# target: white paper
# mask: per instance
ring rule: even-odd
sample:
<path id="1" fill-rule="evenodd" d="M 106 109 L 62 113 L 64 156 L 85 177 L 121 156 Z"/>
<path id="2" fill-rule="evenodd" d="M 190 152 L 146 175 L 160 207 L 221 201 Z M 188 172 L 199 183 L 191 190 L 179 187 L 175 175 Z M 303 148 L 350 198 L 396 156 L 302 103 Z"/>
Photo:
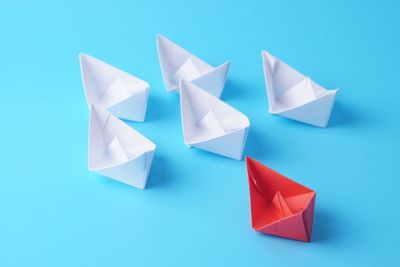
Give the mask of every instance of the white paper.
<path id="1" fill-rule="evenodd" d="M 90 117 L 89 140 L 89 155 L 88 164 L 89 170 L 141 189 L 145 188 L 152 161 L 156 148 L 155 144 L 113 115 L 109 112 L 105 110 L 91 106 Z"/>
<path id="2" fill-rule="evenodd" d="M 101 108 L 106 109 L 119 118 L 136 121 L 143 122 L 145 117 L 148 97 L 149 84 L 146 82 L 134 76 L 112 66 L 100 60 L 85 54 L 80 54 L 81 73 L 88 106 L 94 105 Z"/>
<path id="3" fill-rule="evenodd" d="M 234 159 L 241 160 L 243 151 L 245 145 L 250 124 L 248 118 L 243 114 L 232 107 L 191 82 L 181 79 L 180 94 L 181 115 L 184 139 L 185 144 Z"/>
<path id="4" fill-rule="evenodd" d="M 157 46 L 161 70 L 164 83 L 168 91 L 179 91 L 180 80 L 183 79 L 190 81 L 218 98 L 221 96 L 226 80 L 230 65 L 229 61 L 215 68 L 205 62 L 163 36 L 159 35 L 157 37 Z"/>
<path id="5" fill-rule="evenodd" d="M 275 114 L 319 127 L 326 127 L 330 117 L 336 94 L 339 89 L 331 90 L 327 90 L 321 86 L 270 54 L 266 51 L 262 52 L 265 79 L 270 113 Z"/>

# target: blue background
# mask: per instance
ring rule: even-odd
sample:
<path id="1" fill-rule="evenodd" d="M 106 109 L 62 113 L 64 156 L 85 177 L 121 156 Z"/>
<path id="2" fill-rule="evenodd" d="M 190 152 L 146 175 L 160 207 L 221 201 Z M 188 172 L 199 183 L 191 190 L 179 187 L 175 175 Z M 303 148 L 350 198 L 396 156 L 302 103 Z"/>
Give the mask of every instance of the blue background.
<path id="1" fill-rule="evenodd" d="M 345 264 L 355 266 L 399 265 L 398 245 L 399 231 L 399 113 L 400 5 L 385 1 L 265 1 L 183 1 L 67 1 L 1 1 L 0 6 L 0 112 L 1 116 L 0 191 L 0 266 L 290 266 L 337 266 Z M 244 153 L 317 191 L 313 241 L 309 244 L 260 234 L 251 230 L 247 176 L 244 161 L 236 161 L 186 147 L 183 142 L 178 95 L 167 93 L 162 82 L 156 50 L 155 36 L 160 32 L 216 67 L 227 59 L 233 62 L 222 99 L 247 115 L 252 124 Z M 151 86 L 146 123 L 129 123 L 158 145 L 146 191 L 141 191 L 89 172 L 87 168 L 87 146 L 88 112 L 82 87 L 78 59 L 79 52 L 89 53 L 148 81 Z M 261 49 L 266 49 L 327 88 L 340 88 L 329 127 L 320 129 L 268 114 L 261 56 Z"/>

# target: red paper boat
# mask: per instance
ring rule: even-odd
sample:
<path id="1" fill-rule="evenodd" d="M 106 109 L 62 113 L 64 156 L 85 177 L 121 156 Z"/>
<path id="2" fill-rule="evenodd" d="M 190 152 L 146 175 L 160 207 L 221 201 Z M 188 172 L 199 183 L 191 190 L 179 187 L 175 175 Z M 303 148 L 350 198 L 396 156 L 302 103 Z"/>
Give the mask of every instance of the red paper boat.
<path id="1" fill-rule="evenodd" d="M 252 221 L 252 227 L 257 231 L 272 235 L 309 242 L 311 238 L 315 199 L 316 193 L 312 190 L 280 174 L 251 158 L 246 157 L 246 162 L 248 174 L 250 196 Z"/>

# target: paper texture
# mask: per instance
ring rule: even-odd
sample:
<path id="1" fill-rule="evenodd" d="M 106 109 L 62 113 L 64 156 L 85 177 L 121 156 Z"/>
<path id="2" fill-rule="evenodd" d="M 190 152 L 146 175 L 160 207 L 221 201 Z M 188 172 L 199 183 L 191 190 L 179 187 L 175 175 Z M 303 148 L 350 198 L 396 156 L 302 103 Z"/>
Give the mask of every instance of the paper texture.
<path id="1" fill-rule="evenodd" d="M 272 235 L 308 242 L 310 241 L 311 237 L 316 193 L 312 190 L 305 187 L 263 165 L 250 157 L 246 157 L 246 163 L 248 174 L 251 207 L 252 227 L 257 231 Z"/>
<path id="2" fill-rule="evenodd" d="M 89 143 L 89 170 L 141 189 L 145 188 L 153 157 L 156 149 L 156 145 L 106 110 L 96 108 L 92 104 L 90 114 Z"/>
<path id="3" fill-rule="evenodd" d="M 267 51 L 263 51 L 262 54 L 266 86 L 269 105 L 269 112 L 275 114 L 319 127 L 326 127 L 328 123 L 335 98 L 338 89 L 334 90 L 327 90 L 322 87 L 310 79 L 270 54 Z"/>
<path id="4" fill-rule="evenodd" d="M 250 124 L 248 118 L 243 114 L 191 82 L 181 79 L 180 96 L 181 113 L 184 141 L 188 145 L 231 158 L 241 160 Z"/>
<path id="5" fill-rule="evenodd" d="M 100 60 L 85 54 L 80 54 L 81 73 L 87 101 L 89 109 L 91 105 L 101 108 L 106 109 L 119 118 L 142 122 L 144 121 L 146 111 L 149 87 L 148 83 L 134 76 L 116 68 Z"/>
<path id="6" fill-rule="evenodd" d="M 157 46 L 160 65 L 164 83 L 168 91 L 179 91 L 180 79 L 185 79 L 192 82 L 196 85 L 207 91 L 211 94 L 218 98 L 221 96 L 225 83 L 230 64 L 229 61 L 215 68 L 209 65 L 205 62 L 166 38 L 158 34 L 157 39 Z"/>

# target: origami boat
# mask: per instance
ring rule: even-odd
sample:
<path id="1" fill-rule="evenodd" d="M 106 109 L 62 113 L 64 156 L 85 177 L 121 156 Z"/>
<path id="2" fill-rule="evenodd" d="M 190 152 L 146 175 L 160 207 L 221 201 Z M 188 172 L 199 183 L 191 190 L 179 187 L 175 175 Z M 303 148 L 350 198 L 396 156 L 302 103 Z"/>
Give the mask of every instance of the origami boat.
<path id="1" fill-rule="evenodd" d="M 248 174 L 251 207 L 252 227 L 257 231 L 268 234 L 302 241 L 309 242 L 311 238 L 316 193 L 312 190 L 282 175 L 263 165 L 250 157 L 246 157 L 246 162 Z"/>
<path id="2" fill-rule="evenodd" d="M 180 99 L 181 113 L 184 141 L 189 147 L 195 147 L 227 157 L 239 160 L 241 159 L 247 136 L 250 124 L 248 118 L 243 114 L 214 96 L 189 81 L 182 80 L 180 88 Z"/>
<path id="3" fill-rule="evenodd" d="M 155 144 L 107 111 L 93 106 L 92 105 L 90 115 L 89 142 L 89 170 L 141 189 L 145 188 L 152 161 L 156 148 Z"/>
<path id="4" fill-rule="evenodd" d="M 100 60 L 85 54 L 80 54 L 81 72 L 88 106 L 94 105 L 101 108 L 106 109 L 119 118 L 136 121 L 144 121 L 146 111 L 149 85 L 148 83 L 134 76 L 112 66 Z"/>
<path id="5" fill-rule="evenodd" d="M 178 91 L 181 79 L 185 79 L 192 82 L 196 85 L 207 91 L 219 99 L 221 96 L 225 83 L 230 64 L 229 61 L 215 68 L 205 62 L 163 36 L 159 35 L 157 37 L 157 46 L 161 70 L 164 83 L 168 91 Z"/>
<path id="6" fill-rule="evenodd" d="M 326 90 L 318 84 L 270 54 L 266 51 L 263 51 L 262 54 L 266 86 L 269 105 L 269 112 L 275 114 L 305 123 L 320 127 L 326 127 L 328 123 L 331 113 L 336 94 L 339 89 L 331 90 Z"/>

